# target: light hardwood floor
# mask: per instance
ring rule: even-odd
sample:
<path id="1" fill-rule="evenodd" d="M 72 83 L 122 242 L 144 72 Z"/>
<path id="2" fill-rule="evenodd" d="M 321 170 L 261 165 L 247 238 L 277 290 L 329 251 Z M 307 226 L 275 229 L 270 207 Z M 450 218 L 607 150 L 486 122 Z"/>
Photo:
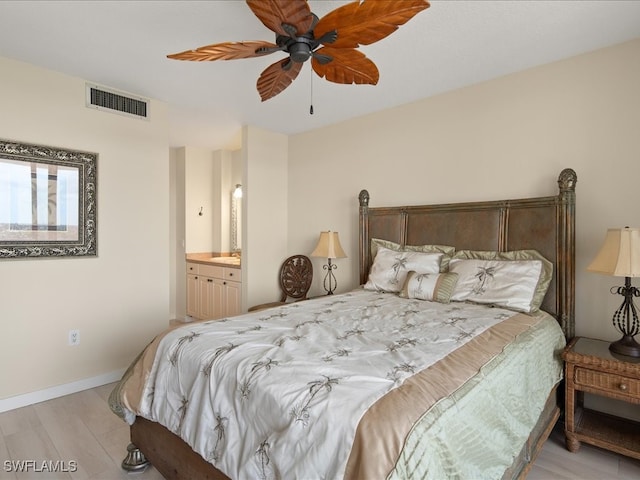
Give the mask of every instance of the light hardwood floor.
<path id="1" fill-rule="evenodd" d="M 108 409 L 107 398 L 114 385 L 110 384 L 34 405 L 0 414 L 0 460 L 0 479 L 24 479 L 47 480 L 68 479 L 99 480 L 162 480 L 161 475 L 152 468 L 138 474 L 125 474 L 119 466 L 124 457 L 129 439 L 128 427 Z M 565 479 L 586 480 L 633 480 L 640 480 L 640 461 L 621 456 L 583 444 L 578 453 L 572 454 L 565 449 L 562 431 L 558 427 L 545 445 L 529 475 L 527 480 L 561 480 Z M 15 461 L 34 460 L 42 471 L 42 461 L 62 461 L 67 470 L 71 470 L 69 461 L 77 462 L 76 472 L 46 473 L 33 471 L 18 473 L 8 470 L 6 461 Z"/>

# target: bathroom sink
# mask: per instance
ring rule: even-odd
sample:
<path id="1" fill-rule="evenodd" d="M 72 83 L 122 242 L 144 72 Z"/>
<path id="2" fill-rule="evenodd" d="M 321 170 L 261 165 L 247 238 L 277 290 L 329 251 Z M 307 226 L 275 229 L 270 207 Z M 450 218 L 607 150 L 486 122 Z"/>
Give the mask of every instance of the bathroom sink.
<path id="1" fill-rule="evenodd" d="M 210 261 L 218 263 L 222 263 L 232 265 L 240 265 L 241 258 L 237 257 L 211 257 Z"/>

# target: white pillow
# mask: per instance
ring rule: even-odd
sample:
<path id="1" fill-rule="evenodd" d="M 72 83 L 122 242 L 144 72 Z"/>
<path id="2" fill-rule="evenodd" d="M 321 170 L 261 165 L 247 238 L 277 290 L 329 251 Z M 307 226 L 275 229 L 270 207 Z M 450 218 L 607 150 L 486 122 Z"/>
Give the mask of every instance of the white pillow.
<path id="1" fill-rule="evenodd" d="M 455 252 L 455 247 L 452 246 L 427 244 L 423 245 L 407 245 L 403 246 L 397 243 L 391 241 L 374 238 L 371 238 L 370 247 L 371 258 L 374 260 L 379 247 L 383 247 L 395 251 L 411 251 L 425 253 L 442 253 L 444 254 L 441 260 L 440 271 L 445 273 L 448 269 L 448 263 L 449 259 Z"/>
<path id="2" fill-rule="evenodd" d="M 457 259 L 450 259 L 449 271 L 458 274 L 458 280 L 451 297 L 451 301 L 469 301 L 486 304 L 490 304 L 528 313 L 535 309 L 533 305 L 535 291 L 542 272 L 542 260 L 499 260 Z"/>
<path id="3" fill-rule="evenodd" d="M 364 286 L 364 289 L 397 293 L 401 290 L 409 271 L 414 271 L 418 273 L 439 273 L 440 269 L 440 264 L 443 254 L 441 253 L 426 253 L 406 251 L 400 252 L 388 249 L 380 246 L 369 274 L 368 280 Z"/>

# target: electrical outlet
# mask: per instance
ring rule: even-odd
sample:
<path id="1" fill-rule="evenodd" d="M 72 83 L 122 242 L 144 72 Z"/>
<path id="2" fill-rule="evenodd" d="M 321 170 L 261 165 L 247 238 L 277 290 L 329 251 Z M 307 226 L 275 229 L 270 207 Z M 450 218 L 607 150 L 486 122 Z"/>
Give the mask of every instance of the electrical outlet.
<path id="1" fill-rule="evenodd" d="M 69 331 L 68 338 L 68 345 L 70 346 L 74 346 L 79 345 L 80 341 L 80 334 L 79 330 L 75 329 Z"/>

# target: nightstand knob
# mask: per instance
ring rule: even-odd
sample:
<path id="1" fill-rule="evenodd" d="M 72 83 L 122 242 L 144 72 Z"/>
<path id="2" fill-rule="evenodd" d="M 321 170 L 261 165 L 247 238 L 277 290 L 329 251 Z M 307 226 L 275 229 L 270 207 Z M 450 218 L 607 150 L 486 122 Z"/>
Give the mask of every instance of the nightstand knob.
<path id="1" fill-rule="evenodd" d="M 623 391 L 627 391 L 628 389 L 628 388 L 627 384 L 622 383 L 619 385 L 619 389 Z"/>

